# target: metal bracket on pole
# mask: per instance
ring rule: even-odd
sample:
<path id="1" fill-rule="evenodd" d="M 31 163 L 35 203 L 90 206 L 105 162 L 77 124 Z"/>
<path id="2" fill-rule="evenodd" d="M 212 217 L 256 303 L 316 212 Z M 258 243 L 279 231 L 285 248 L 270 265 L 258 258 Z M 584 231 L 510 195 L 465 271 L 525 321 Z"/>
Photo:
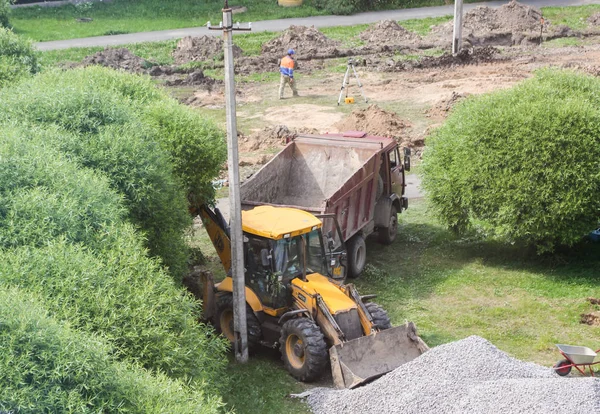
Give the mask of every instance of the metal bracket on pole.
<path id="1" fill-rule="evenodd" d="M 232 21 L 232 10 L 228 5 L 226 0 L 223 10 L 223 20 L 218 28 L 208 25 L 211 30 L 223 30 L 224 50 L 225 90 L 226 106 L 228 161 L 230 212 L 230 228 L 232 257 L 231 274 L 233 281 L 234 332 L 235 336 L 234 344 L 236 360 L 242 363 L 248 362 L 248 350 L 246 316 L 246 302 L 243 253 L 243 238 L 241 218 L 241 210 L 238 145 L 236 117 L 235 82 L 232 34 L 234 30 L 250 31 L 252 28 L 234 28 Z"/>

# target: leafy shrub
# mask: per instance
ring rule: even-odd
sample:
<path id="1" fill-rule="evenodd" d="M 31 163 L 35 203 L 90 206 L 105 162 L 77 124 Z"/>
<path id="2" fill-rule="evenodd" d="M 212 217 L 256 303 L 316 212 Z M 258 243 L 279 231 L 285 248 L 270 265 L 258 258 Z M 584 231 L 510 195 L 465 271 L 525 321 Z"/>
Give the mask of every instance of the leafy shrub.
<path id="1" fill-rule="evenodd" d="M 2 29 L 2 27 L 8 27 L 9 25 L 9 15 L 11 10 L 10 6 L 12 2 L 9 0 L 0 0 L 0 29 Z"/>
<path id="2" fill-rule="evenodd" d="M 120 197 L 110 187 L 107 179 L 70 161 L 51 146 L 48 131 L 24 137 L 21 129 L 9 128 L 0 132 L 0 173 L 0 284 L 18 286 L 45 298 L 48 309 L 60 319 L 69 321 L 73 326 L 107 339 L 117 357 L 138 363 L 151 370 L 158 370 L 172 377 L 188 378 L 197 383 L 218 383 L 224 362 L 223 354 L 225 347 L 222 340 L 211 335 L 212 329 L 197 322 L 197 304 L 161 268 L 157 261 L 148 258 L 141 239 L 132 226 L 119 220 L 125 216 Z"/>
<path id="3" fill-rule="evenodd" d="M 43 299 L 39 296 L 26 294 L 19 289 L 0 287 L 0 372 L 0 410 L 4 412 L 37 413 L 77 412 L 144 413 L 214 413 L 218 411 L 219 401 L 213 398 L 207 398 L 199 391 L 190 391 L 183 383 L 169 379 L 159 373 L 153 375 L 144 370 L 116 360 L 111 356 L 112 350 L 102 339 L 84 335 L 59 323 L 48 315 L 43 306 Z"/>
<path id="4" fill-rule="evenodd" d="M 511 89 L 469 99 L 456 108 L 446 122 L 429 140 L 424 156 L 424 184 L 435 210 L 444 223 L 460 232 L 464 232 L 475 223 L 496 236 L 509 241 L 519 241 L 536 246 L 539 253 L 551 251 L 558 245 L 573 245 L 598 224 L 600 205 L 600 80 L 568 71 L 546 70 L 537 73 L 535 77 L 522 83 Z"/>
<path id="5" fill-rule="evenodd" d="M 178 103 L 156 88 L 150 79 L 98 67 L 65 71 L 51 71 L 0 93 L 0 122 L 18 121 L 56 130 L 57 126 L 69 133 L 51 134 L 54 145 L 83 166 L 104 171 L 115 188 L 124 196 L 130 220 L 146 232 L 150 253 L 160 257 L 174 275 L 180 276 L 185 269 L 187 254 L 182 235 L 191 222 L 187 212 L 186 195 L 196 204 L 211 200 L 214 195 L 210 182 L 225 158 L 226 151 L 222 133 L 214 125 Z"/>
<path id="6" fill-rule="evenodd" d="M 16 35 L 9 29 L 3 27 L 3 9 L 9 7 L 7 0 L 0 0 L 0 88 L 10 84 L 15 81 L 35 73 L 39 70 L 39 66 L 36 53 L 33 49 L 31 41 L 25 39 Z"/>

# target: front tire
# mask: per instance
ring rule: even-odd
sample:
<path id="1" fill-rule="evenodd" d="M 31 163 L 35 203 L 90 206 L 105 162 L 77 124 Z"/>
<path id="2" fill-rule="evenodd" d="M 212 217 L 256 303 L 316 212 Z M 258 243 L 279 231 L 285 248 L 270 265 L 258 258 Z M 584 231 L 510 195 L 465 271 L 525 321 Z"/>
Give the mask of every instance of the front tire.
<path id="1" fill-rule="evenodd" d="M 357 234 L 350 239 L 348 243 L 348 277 L 353 278 L 357 278 L 361 274 L 364 269 L 366 262 L 366 244 L 364 239 L 361 234 Z"/>
<path id="2" fill-rule="evenodd" d="M 555 372 L 560 376 L 565 376 L 569 374 L 571 372 L 572 366 L 568 366 L 573 364 L 569 361 L 565 359 L 562 360 L 558 361 L 554 366 Z"/>
<path id="3" fill-rule="evenodd" d="M 215 316 L 214 323 L 216 330 L 228 339 L 233 350 L 235 340 L 234 327 L 233 302 L 233 297 L 231 293 L 228 293 L 217 296 L 217 308 Z M 246 304 L 246 321 L 247 329 L 248 349 L 253 352 L 259 345 L 262 333 L 260 324 L 251 307 Z"/>
<path id="4" fill-rule="evenodd" d="M 374 324 L 376 325 L 378 329 L 383 330 L 389 329 L 392 327 L 390 318 L 385 310 L 379 305 L 373 302 L 370 302 L 365 304 L 365 305 L 371 316 Z"/>
<path id="5" fill-rule="evenodd" d="M 387 245 L 392 244 L 396 238 L 398 229 L 398 211 L 396 206 L 392 206 L 391 208 L 389 221 L 388 222 L 388 226 L 380 228 L 378 232 L 379 234 L 379 240 L 381 244 Z"/>
<path id="6" fill-rule="evenodd" d="M 294 378 L 304 382 L 309 382 L 318 379 L 322 374 L 327 365 L 329 358 L 326 344 L 322 333 L 316 323 L 310 319 L 306 318 L 297 318 L 287 321 L 282 327 L 280 341 L 280 350 L 282 355 L 282 359 L 286 368 Z"/>

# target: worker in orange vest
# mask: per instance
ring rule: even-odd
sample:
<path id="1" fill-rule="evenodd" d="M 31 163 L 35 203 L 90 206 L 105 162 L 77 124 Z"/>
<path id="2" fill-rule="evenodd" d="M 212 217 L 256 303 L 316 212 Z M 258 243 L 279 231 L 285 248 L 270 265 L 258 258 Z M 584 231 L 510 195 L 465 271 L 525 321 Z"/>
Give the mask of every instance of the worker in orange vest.
<path id="1" fill-rule="evenodd" d="M 280 71 L 281 75 L 280 80 L 279 95 L 279 99 L 283 99 L 284 88 L 286 84 L 289 84 L 294 96 L 298 96 L 298 94 L 295 83 L 293 73 L 295 66 L 295 62 L 292 56 L 296 53 L 293 49 L 289 49 L 286 56 L 281 59 L 280 66 Z"/>

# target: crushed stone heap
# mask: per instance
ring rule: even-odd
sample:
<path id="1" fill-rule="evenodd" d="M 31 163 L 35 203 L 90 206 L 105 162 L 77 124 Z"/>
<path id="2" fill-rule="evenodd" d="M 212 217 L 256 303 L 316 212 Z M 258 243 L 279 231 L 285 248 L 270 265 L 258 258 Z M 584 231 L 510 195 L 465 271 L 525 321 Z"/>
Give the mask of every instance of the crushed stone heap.
<path id="1" fill-rule="evenodd" d="M 322 388 L 315 389 L 308 398 L 308 402 L 315 414 L 436 413 L 466 414 L 497 413 L 507 414 L 520 413 L 597 413 L 600 409 L 600 378 L 561 378 L 551 369 L 512 358 L 481 337 L 472 336 L 465 339 L 436 347 L 410 362 L 369 384 L 352 390 L 333 390 Z"/>

